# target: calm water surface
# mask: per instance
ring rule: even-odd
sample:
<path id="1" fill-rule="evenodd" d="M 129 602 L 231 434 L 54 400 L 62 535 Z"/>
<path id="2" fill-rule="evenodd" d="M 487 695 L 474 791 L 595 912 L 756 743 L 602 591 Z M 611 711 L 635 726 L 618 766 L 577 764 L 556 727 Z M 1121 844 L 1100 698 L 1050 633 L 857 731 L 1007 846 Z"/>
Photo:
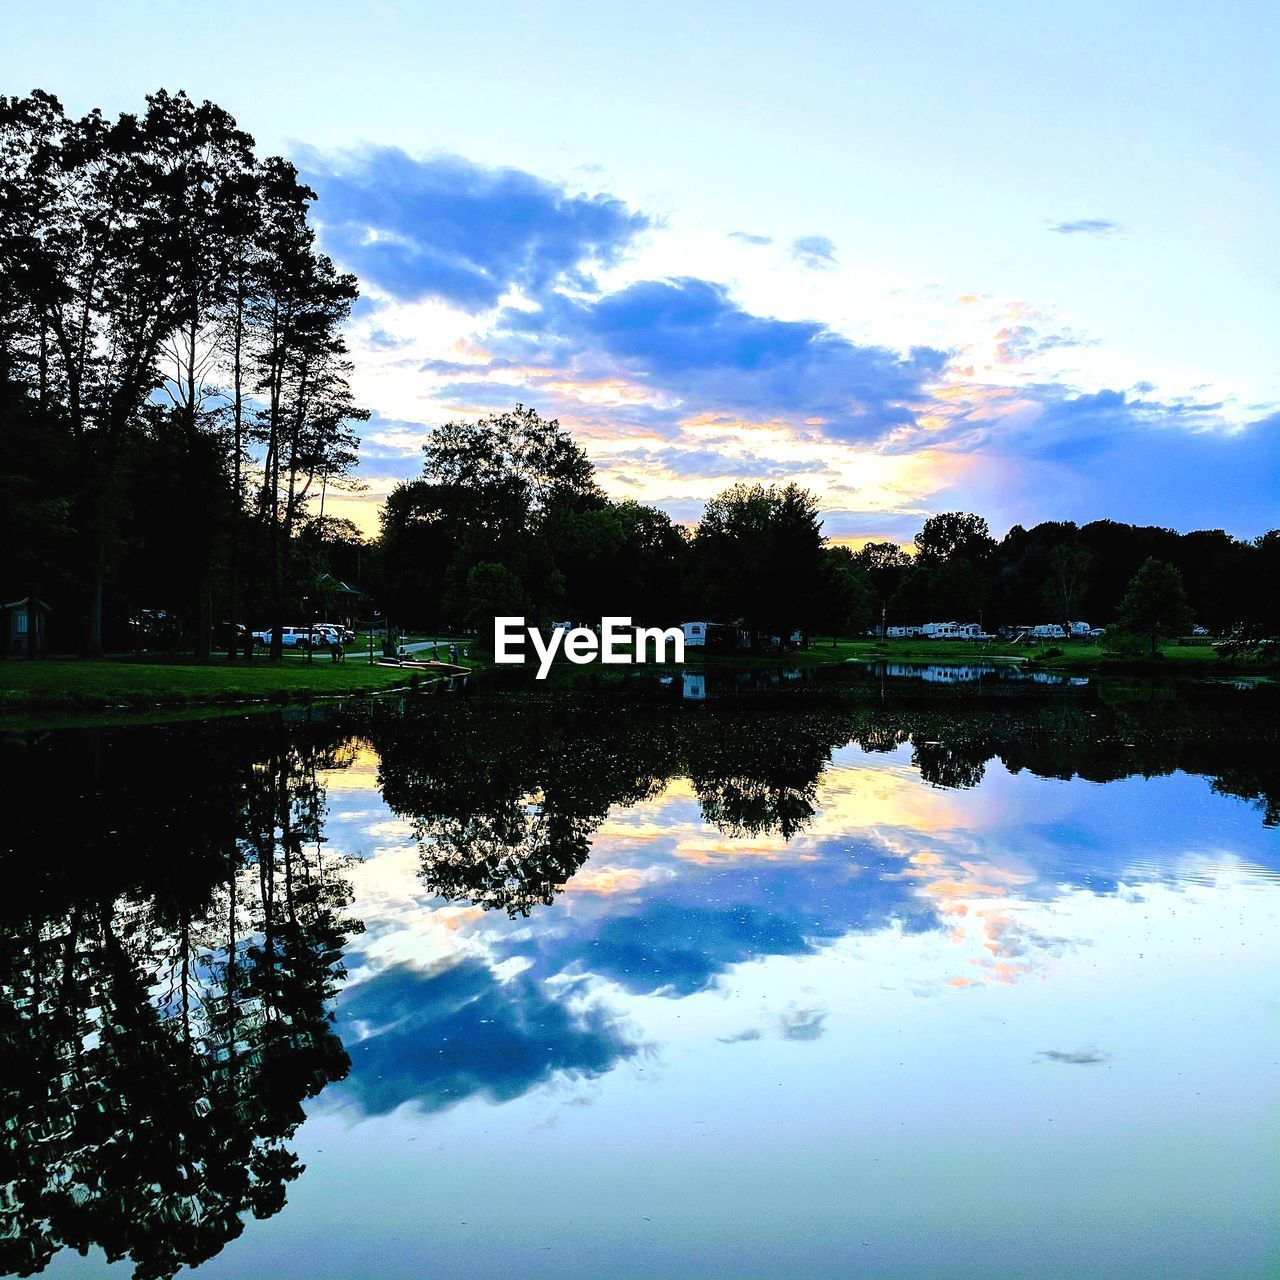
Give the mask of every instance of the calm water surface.
<path id="1" fill-rule="evenodd" d="M 491 683 L 409 700 L 173 726 L 10 734 L 3 742 L 9 891 L 0 902 L 0 1273 L 164 1276 L 197 1262 L 202 1277 L 996 1277 L 1268 1277 L 1280 1269 L 1280 708 L 1273 688 L 1017 680 L 1006 670 L 885 667 L 548 688 Z"/>

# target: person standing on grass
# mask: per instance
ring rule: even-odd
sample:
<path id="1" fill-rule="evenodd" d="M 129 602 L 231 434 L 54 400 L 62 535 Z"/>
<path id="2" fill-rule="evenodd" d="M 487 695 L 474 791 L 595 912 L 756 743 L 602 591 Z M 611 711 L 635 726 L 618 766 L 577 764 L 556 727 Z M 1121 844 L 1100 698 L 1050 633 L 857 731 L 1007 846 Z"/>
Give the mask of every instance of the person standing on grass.
<path id="1" fill-rule="evenodd" d="M 458 654 L 458 649 L 456 643 L 451 642 L 449 646 L 450 662 L 456 665 Z"/>

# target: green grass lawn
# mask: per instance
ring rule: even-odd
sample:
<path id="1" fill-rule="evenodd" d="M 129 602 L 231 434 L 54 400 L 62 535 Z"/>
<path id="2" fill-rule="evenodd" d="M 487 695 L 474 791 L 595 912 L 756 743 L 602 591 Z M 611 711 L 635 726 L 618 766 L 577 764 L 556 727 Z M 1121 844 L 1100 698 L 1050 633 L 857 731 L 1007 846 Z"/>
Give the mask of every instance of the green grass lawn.
<path id="1" fill-rule="evenodd" d="M 223 703 L 259 700 L 284 701 L 383 690 L 410 683 L 414 672 L 368 664 L 367 656 L 349 653 L 346 662 L 333 664 L 327 653 L 317 653 L 309 667 L 304 654 L 287 653 L 278 667 L 261 658 L 248 665 L 217 659 L 205 665 L 181 660 L 47 658 L 36 662 L 6 661 L 0 664 L 0 710 L 35 707 L 68 709 L 153 705 L 180 706 L 199 703 Z"/>

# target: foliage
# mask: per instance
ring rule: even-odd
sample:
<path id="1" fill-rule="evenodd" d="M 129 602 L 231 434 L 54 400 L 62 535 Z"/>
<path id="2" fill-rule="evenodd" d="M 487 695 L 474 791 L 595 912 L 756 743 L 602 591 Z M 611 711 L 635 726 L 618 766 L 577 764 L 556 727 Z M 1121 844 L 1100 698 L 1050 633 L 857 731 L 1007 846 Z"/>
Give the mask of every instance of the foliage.
<path id="1" fill-rule="evenodd" d="M 255 157 L 253 140 L 218 106 L 161 90 L 148 97 L 142 114 L 68 116 L 51 94 L 0 99 L 0 291 L 7 301 L 0 325 L 0 404 L 17 429 L 6 443 L 4 490 L 12 496 L 6 593 L 53 595 L 64 648 L 78 619 L 85 653 L 125 643 L 124 619 L 143 606 L 181 614 L 198 657 L 208 656 L 215 601 L 237 621 L 242 610 L 275 625 L 308 583 L 298 581 L 291 563 L 292 542 L 316 489 L 339 483 L 356 459 L 352 424 L 367 416 L 353 399 L 342 329 L 356 295 L 355 282 L 316 250 L 308 217 L 312 196 L 287 160 Z"/>
<path id="2" fill-rule="evenodd" d="M 816 496 L 796 484 L 773 486 L 737 484 L 709 501 L 693 538 L 692 551 L 697 591 L 709 619 L 741 622 L 752 632 L 786 636 L 795 628 L 811 629 L 821 615 L 824 578 L 822 553 L 824 544 Z"/>
<path id="3" fill-rule="evenodd" d="M 1191 627 L 1193 616 L 1179 571 L 1172 565 L 1152 557 L 1147 560 L 1132 580 L 1122 602 L 1118 621 L 1107 633 L 1103 643 L 1121 651 L 1145 651 L 1148 656 L 1156 656 L 1161 640 L 1182 634 Z"/>

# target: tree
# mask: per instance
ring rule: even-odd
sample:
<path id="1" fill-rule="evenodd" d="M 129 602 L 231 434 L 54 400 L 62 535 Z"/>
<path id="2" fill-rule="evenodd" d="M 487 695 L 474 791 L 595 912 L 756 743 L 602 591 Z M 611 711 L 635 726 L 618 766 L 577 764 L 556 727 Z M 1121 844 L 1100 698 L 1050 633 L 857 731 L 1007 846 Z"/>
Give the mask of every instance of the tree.
<path id="1" fill-rule="evenodd" d="M 854 553 L 847 547 L 837 546 L 825 549 L 823 558 L 825 579 L 824 586 L 824 622 L 830 629 L 834 648 L 838 634 L 859 634 L 870 626 L 878 611 L 876 595 L 867 571 Z"/>
<path id="2" fill-rule="evenodd" d="M 78 121 L 68 118 L 55 98 L 38 92 L 25 99 L 0 99 L 0 206 L 5 212 L 0 240 L 0 271 L 25 331 L 17 346 L 35 354 L 41 409 L 57 408 L 59 421 L 74 443 L 87 595 L 85 648 L 90 654 L 102 651 L 103 585 L 116 545 L 116 498 L 130 436 L 138 429 L 147 400 L 166 382 L 160 363 L 166 352 L 176 358 L 173 398 L 186 409 L 181 421 L 194 433 L 208 336 L 209 290 L 217 286 L 209 254 L 217 240 L 214 212 L 222 179 L 246 163 L 251 142 L 219 108 L 162 92 L 150 96 L 143 116 L 124 114 L 112 123 L 95 110 Z"/>
<path id="3" fill-rule="evenodd" d="M 529 602 L 518 577 L 502 564 L 485 561 L 474 565 L 468 573 L 465 582 L 466 621 L 478 629 L 481 642 L 487 644 L 490 638 L 483 634 L 487 626 L 491 626 L 494 618 L 501 616 L 523 616 L 529 611 Z"/>
<path id="4" fill-rule="evenodd" d="M 995 549 L 996 545 L 985 519 L 975 514 L 952 512 L 929 517 L 915 540 L 918 562 L 929 567 L 936 567 L 959 556 L 976 563 L 984 561 Z"/>
<path id="5" fill-rule="evenodd" d="M 737 484 L 708 502 L 693 541 L 693 553 L 704 609 L 727 620 L 741 620 L 751 631 L 785 635 L 797 627 L 809 630 L 821 615 L 824 543 L 816 496 L 794 483 L 784 487 Z"/>
<path id="6" fill-rule="evenodd" d="M 458 487 L 486 505 L 514 503 L 527 512 L 542 512 L 554 501 L 571 497 L 592 499 L 600 497 L 589 458 L 555 419 L 543 419 L 536 410 L 517 403 L 515 409 L 473 422 L 450 421 L 435 429 L 424 448 L 426 476 L 444 486 Z"/>
<path id="7" fill-rule="evenodd" d="M 342 480 L 355 458 L 351 424 L 365 415 L 352 401 L 341 331 L 355 296 L 355 283 L 315 251 L 308 213 L 312 196 L 283 159 L 255 162 L 252 140 L 221 107 L 163 91 L 150 95 L 141 115 L 68 117 L 55 97 L 0 98 L 0 401 L 24 426 L 22 448 L 7 452 L 6 466 L 29 468 L 10 487 L 26 512 L 15 557 L 27 593 L 50 582 L 64 589 L 54 607 L 60 619 L 77 613 L 65 596 L 80 595 L 84 652 L 100 652 L 105 623 L 159 597 L 190 619 L 197 657 L 207 657 L 212 606 L 224 545 L 231 542 L 230 615 L 239 614 L 246 446 L 260 445 L 263 482 L 258 508 L 272 618 L 278 624 L 289 582 L 291 538 L 313 491 Z M 162 457 L 169 467 L 163 482 L 187 501 L 187 522 L 170 563 L 170 580 L 157 588 L 145 567 L 162 561 L 131 522 L 130 511 L 149 502 L 141 480 Z M 56 570 L 36 543 L 57 515 L 59 551 Z M 108 604 L 127 583 L 156 595 Z"/>
<path id="8" fill-rule="evenodd" d="M 1145 646 L 1148 655 L 1155 657 L 1161 640 L 1183 634 L 1192 624 L 1193 616 L 1186 594 L 1180 572 L 1170 564 L 1152 557 L 1148 559 L 1134 576 L 1123 599 L 1118 622 L 1107 632 L 1107 639 L 1113 647 Z"/>
<path id="9" fill-rule="evenodd" d="M 917 552 L 911 569 L 902 575 L 894 601 L 894 613 L 914 621 L 923 621 L 930 613 L 936 618 L 968 618 L 984 615 L 991 592 L 992 563 L 996 545 L 983 518 L 972 514 L 953 512 L 930 516 L 915 540 Z"/>
<path id="10" fill-rule="evenodd" d="M 1071 634 L 1071 621 L 1079 618 L 1080 610 L 1087 588 L 1087 575 L 1091 557 L 1088 551 L 1076 542 L 1055 546 L 1048 555 L 1049 575 L 1042 589 L 1042 597 L 1051 614 L 1061 621 L 1064 633 L 1068 638 Z"/>
<path id="11" fill-rule="evenodd" d="M 269 551 L 267 595 L 271 621 L 271 659 L 280 661 L 293 536 L 315 481 L 346 472 L 355 463 L 357 440 L 349 425 L 370 415 L 355 404 L 349 381 L 352 368 L 341 333 L 358 293 L 354 276 L 337 272 L 330 260 L 314 251 L 314 234 L 307 223 L 307 209 L 315 194 L 298 182 L 295 167 L 280 159 L 265 165 L 262 186 L 261 269 L 248 314 L 256 339 L 257 388 L 267 399 L 256 415 L 256 436 L 265 448 L 263 479 L 258 505 L 259 518 L 266 530 Z"/>

